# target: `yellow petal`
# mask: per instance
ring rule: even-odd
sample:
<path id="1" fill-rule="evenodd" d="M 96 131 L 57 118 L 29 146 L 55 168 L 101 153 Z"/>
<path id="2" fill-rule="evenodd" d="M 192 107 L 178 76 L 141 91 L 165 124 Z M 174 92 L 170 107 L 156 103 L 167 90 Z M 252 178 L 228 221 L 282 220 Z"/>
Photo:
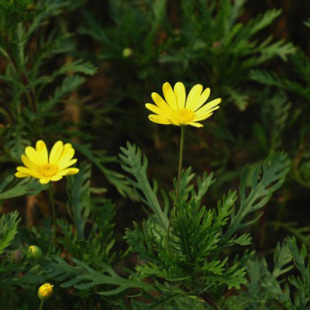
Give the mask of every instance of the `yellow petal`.
<path id="1" fill-rule="evenodd" d="M 41 162 L 41 164 L 47 164 L 48 162 L 48 152 L 45 144 L 44 141 L 40 140 L 36 142 L 36 149 L 37 153 L 40 158 Z"/>
<path id="2" fill-rule="evenodd" d="M 36 151 L 33 147 L 28 146 L 27 148 L 26 146 L 25 153 L 32 163 L 33 163 L 37 165 L 41 165 L 41 159 Z"/>
<path id="3" fill-rule="evenodd" d="M 163 111 L 159 108 L 158 107 L 158 106 L 148 103 L 144 105 L 147 106 L 145 107 L 154 113 L 159 114 L 163 113 L 161 112 Z"/>
<path id="4" fill-rule="evenodd" d="M 211 91 L 210 88 L 206 88 L 202 93 L 197 103 L 193 109 L 195 111 L 201 107 L 208 99 L 210 95 Z"/>
<path id="5" fill-rule="evenodd" d="M 17 167 L 17 171 L 27 175 L 30 176 L 37 178 L 40 178 L 41 176 L 42 175 L 38 172 L 34 170 L 24 167 Z"/>
<path id="6" fill-rule="evenodd" d="M 203 86 L 200 84 L 198 84 L 194 86 L 190 91 L 186 102 L 186 106 L 185 106 L 187 109 L 194 110 L 196 105 L 197 105 L 199 99 L 202 91 L 203 90 Z"/>
<path id="7" fill-rule="evenodd" d="M 16 172 L 15 175 L 17 178 L 23 178 L 28 177 L 30 176 L 26 174 L 21 172 Z"/>
<path id="8" fill-rule="evenodd" d="M 31 161 L 26 155 L 22 155 L 21 157 L 23 164 L 27 167 L 31 169 L 36 170 L 39 168 L 39 165 L 36 164 Z"/>
<path id="9" fill-rule="evenodd" d="M 72 145 L 71 144 L 67 144 L 63 146 L 63 151 L 59 159 L 58 160 L 58 165 L 63 164 L 61 163 L 66 162 L 72 159 L 74 155 L 75 151 L 72 147 Z"/>
<path id="10" fill-rule="evenodd" d="M 63 176 L 58 174 L 56 175 L 51 177 L 50 180 L 53 181 L 58 181 L 63 178 Z"/>
<path id="11" fill-rule="evenodd" d="M 210 112 L 203 114 L 199 116 L 196 116 L 193 121 L 195 122 L 197 121 L 201 121 L 206 119 L 213 115 L 213 112 L 209 113 Z"/>
<path id="12" fill-rule="evenodd" d="M 211 101 L 195 112 L 195 114 L 200 116 L 201 115 L 212 110 L 213 112 L 216 108 L 217 109 L 220 107 L 216 107 L 221 103 L 221 98 L 216 98 L 218 99 L 215 99 Z"/>
<path id="13" fill-rule="evenodd" d="M 154 102 L 159 108 L 162 112 L 163 113 L 168 114 L 172 112 L 171 107 L 169 107 L 163 98 L 158 94 L 154 92 L 151 95 L 152 98 Z"/>
<path id="14" fill-rule="evenodd" d="M 69 175 L 77 174 L 79 171 L 79 169 L 78 168 L 70 168 L 63 170 L 58 173 L 57 176 L 61 176 L 60 175 L 62 176 Z"/>
<path id="15" fill-rule="evenodd" d="M 171 108 L 174 112 L 175 111 L 179 108 L 178 107 L 175 95 L 171 86 L 167 81 L 166 83 L 164 83 L 162 88 L 164 96 L 165 99 L 167 103 Z"/>
<path id="16" fill-rule="evenodd" d="M 158 115 L 152 114 L 150 116 L 149 114 L 149 119 L 153 122 L 155 123 L 167 125 L 168 124 L 173 124 L 170 121 L 163 117 Z"/>
<path id="17" fill-rule="evenodd" d="M 203 125 L 199 123 L 193 122 L 192 121 L 189 125 L 199 128 L 203 127 Z"/>
<path id="18" fill-rule="evenodd" d="M 58 166 L 59 170 L 62 170 L 70 166 L 71 166 L 77 162 L 77 159 L 73 159 L 71 160 L 60 162 L 58 162 Z"/>
<path id="19" fill-rule="evenodd" d="M 49 163 L 52 164 L 56 164 L 60 157 L 63 151 L 63 142 L 61 141 L 57 141 L 54 145 L 51 151 L 49 159 Z"/>
<path id="20" fill-rule="evenodd" d="M 49 177 L 43 177 L 39 179 L 39 181 L 41 184 L 45 184 L 49 183 L 51 178 Z"/>
<path id="21" fill-rule="evenodd" d="M 185 107 L 186 92 L 184 84 L 181 82 L 177 82 L 174 87 L 174 90 L 175 96 L 177 100 L 178 108 L 181 109 Z"/>

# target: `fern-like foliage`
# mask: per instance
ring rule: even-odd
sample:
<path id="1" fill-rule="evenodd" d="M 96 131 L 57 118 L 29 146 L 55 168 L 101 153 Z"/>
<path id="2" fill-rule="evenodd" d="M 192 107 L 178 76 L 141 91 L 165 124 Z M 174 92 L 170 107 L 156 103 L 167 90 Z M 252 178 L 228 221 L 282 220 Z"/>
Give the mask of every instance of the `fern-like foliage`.
<path id="1" fill-rule="evenodd" d="M 281 15 L 281 10 L 273 9 L 251 19 L 246 23 L 241 21 L 246 1 L 240 0 L 236 1 L 226 0 L 217 1 L 182 0 L 176 8 L 175 14 L 179 26 L 176 30 L 175 24 L 169 17 L 166 0 L 160 0 L 154 1 L 143 0 L 130 2 L 118 1 L 109 1 L 109 7 L 112 24 L 108 27 L 103 27 L 98 18 L 94 18 L 90 12 L 84 13 L 86 26 L 82 27 L 81 32 L 90 36 L 102 46 L 102 51 L 98 56 L 99 60 L 111 60 L 113 67 L 110 74 L 115 74 L 121 68 L 124 76 L 145 83 L 145 88 L 149 88 L 149 80 L 153 84 L 163 80 L 174 80 L 176 76 L 180 76 L 185 69 L 187 73 L 186 78 L 191 84 L 198 80 L 205 84 L 216 85 L 218 94 L 233 102 L 242 110 L 246 109 L 250 102 L 249 97 L 251 93 L 247 83 L 247 91 L 243 85 L 247 80 L 251 70 L 256 68 L 267 61 L 278 57 L 284 60 L 296 50 L 293 44 L 281 40 L 277 41 L 270 36 L 259 40 L 256 38 L 260 32 L 270 26 Z M 133 85 L 122 90 L 122 96 L 140 100 L 139 93 L 133 90 Z M 130 49 L 129 57 L 123 54 L 126 48 Z"/>
<path id="2" fill-rule="evenodd" d="M 9 151 L 8 152 L 14 160 L 19 161 L 20 161 L 21 157 L 21 156 L 24 152 L 25 148 L 30 145 L 30 141 L 25 137 L 26 133 L 26 132 L 25 128 L 21 128 L 17 125 L 14 125 L 8 130 L 7 135 L 7 140 L 5 144 L 5 148 Z"/>
<path id="3" fill-rule="evenodd" d="M 4 200 L 9 198 L 18 197 L 26 195 L 34 195 L 38 193 L 47 188 L 47 185 L 43 185 L 37 181 L 32 178 L 26 178 L 17 182 L 13 179 L 16 178 L 12 175 L 10 175 L 3 180 L 0 185 L 0 200 Z"/>
<path id="4" fill-rule="evenodd" d="M 18 213 L 19 212 L 15 211 L 10 213 L 2 215 L 0 219 L 0 253 L 1 255 L 4 251 L 10 244 L 14 238 L 17 233 L 17 227 L 20 220 L 19 216 L 18 218 Z"/>
<path id="5" fill-rule="evenodd" d="M 289 280 L 292 285 L 294 285 L 297 291 L 296 300 L 297 301 L 303 300 L 303 307 L 310 307 L 310 290 L 309 292 L 310 284 L 310 263 L 307 257 L 307 250 L 306 245 L 302 244 L 300 251 L 297 245 L 296 239 L 292 238 L 287 239 L 288 246 L 293 258 L 294 263 L 299 272 L 300 272 L 301 276 L 291 276 Z"/>
<path id="6" fill-rule="evenodd" d="M 74 52 L 74 45 L 70 33 L 57 25 L 53 26 L 53 31 L 46 31 L 46 26 L 54 16 L 60 16 L 70 3 L 66 1 L 37 1 L 23 0 L 18 2 L 3 0 L 0 4 L 0 53 L 4 58 L 5 74 L 1 75 L 0 79 L 6 85 L 0 95 L 0 109 L 7 119 L 2 142 L 5 146 L 6 156 L 10 156 L 12 160 L 19 161 L 24 148 L 32 142 L 46 136 L 51 136 L 51 132 L 62 132 L 62 139 L 71 138 L 77 133 L 67 130 L 69 122 L 58 116 L 64 112 L 56 111 L 71 95 L 75 91 L 84 83 L 86 75 L 94 75 L 98 70 L 92 63 L 79 59 L 65 58 L 68 54 Z M 27 12 L 32 12 L 32 18 L 27 18 Z M 54 62 L 57 55 L 57 64 Z M 54 140 L 59 137 L 50 137 Z M 48 71 L 48 67 L 54 68 Z"/>
<path id="7" fill-rule="evenodd" d="M 141 228 L 135 222 L 133 230 L 126 229 L 126 239 L 132 250 L 138 253 L 145 263 L 136 267 L 141 276 L 164 280 L 177 286 L 181 283 L 186 292 L 191 292 L 197 299 L 203 300 L 212 306 L 222 302 L 218 295 L 220 291 L 228 290 L 233 288 L 237 289 L 246 284 L 246 271 L 244 265 L 253 253 L 245 252 L 243 256 L 232 259 L 225 253 L 225 249 L 234 245 L 243 246 L 251 244 L 251 239 L 248 233 L 236 235 L 239 230 L 255 222 L 259 215 L 249 220 L 248 215 L 261 209 L 269 200 L 273 192 L 281 186 L 289 168 L 289 162 L 283 153 L 277 153 L 270 156 L 263 162 L 246 167 L 243 172 L 240 183 L 240 207 L 236 210 L 237 196 L 236 192 L 231 191 L 218 202 L 217 209 L 202 204 L 209 188 L 214 181 L 212 174 L 204 174 L 202 178 L 197 178 L 197 189 L 192 183 L 195 176 L 190 169 L 182 171 L 178 195 L 174 192 L 171 193 L 171 201 L 164 199 L 165 205 L 158 210 L 170 210 L 169 224 L 167 228 L 162 223 L 158 212 L 157 185 L 151 186 L 146 175 L 147 163 L 146 157 L 141 155 L 141 151 L 127 142 L 127 148 L 122 148 L 121 160 L 123 168 L 129 173 L 133 175 L 135 179 L 127 179 L 137 191 L 138 199 L 154 212 L 143 223 Z M 159 296 L 164 305 L 172 305 L 179 296 L 177 293 L 164 303 L 165 297 Z M 276 277 L 280 276 L 282 265 L 278 264 L 275 271 Z"/>
<path id="8" fill-rule="evenodd" d="M 230 225 L 225 235 L 228 240 L 235 232 L 253 223 L 261 216 L 261 212 L 257 213 L 270 200 L 272 193 L 282 185 L 288 172 L 291 164 L 284 153 L 276 153 L 271 155 L 263 162 L 248 166 L 243 170 L 240 183 L 240 207 L 236 213 L 233 213 Z M 256 212 L 254 219 L 246 220 L 247 215 Z"/>
<path id="9" fill-rule="evenodd" d="M 34 18 L 39 12 L 38 8 L 35 2 L 31 0 L 21 0 L 16 3 L 15 1 L 1 0 L 0 3 L 0 34 L 4 35 L 3 34 L 4 30 L 14 26 L 20 22 L 30 20 Z"/>
<path id="10" fill-rule="evenodd" d="M 262 70 L 252 70 L 250 74 L 250 78 L 255 81 L 259 82 L 266 85 L 275 87 L 289 91 L 295 93 L 297 93 L 306 98 L 309 99 L 310 97 L 309 89 L 305 87 L 297 82 L 280 77 L 279 75 L 274 72 L 270 71 Z M 291 57 L 293 58 L 297 58 L 300 56 L 294 56 L 296 57 Z"/>
<path id="11" fill-rule="evenodd" d="M 61 258 L 57 256 L 55 256 L 53 261 L 49 264 L 45 266 L 45 273 L 48 278 L 61 283 L 61 287 L 65 288 L 74 287 L 78 289 L 85 290 L 97 287 L 97 293 L 104 296 L 115 295 L 121 293 L 130 288 L 152 288 L 152 285 L 120 277 L 111 267 L 103 263 L 102 263 L 100 272 L 91 268 L 86 264 L 74 258 L 71 259 L 74 265 L 70 265 Z M 104 289 L 100 289 L 99 286 L 104 287 Z"/>
<path id="12" fill-rule="evenodd" d="M 77 232 L 77 236 L 80 240 L 85 238 L 85 225 L 90 213 L 91 204 L 90 201 L 90 183 L 91 169 L 90 165 L 84 164 L 80 168 L 79 173 L 75 175 L 68 178 L 68 185 L 67 189 L 68 197 L 67 209 L 70 215 L 73 220 L 73 223 Z"/>
<path id="13" fill-rule="evenodd" d="M 75 149 L 82 153 L 90 162 L 94 164 L 95 167 L 99 169 L 110 183 L 115 186 L 121 195 L 132 197 L 132 191 L 130 187 L 129 187 L 123 174 L 116 172 L 106 167 L 106 163 L 116 163 L 118 159 L 112 156 L 108 156 L 105 151 L 95 151 L 91 149 L 89 145 L 74 144 Z"/>
<path id="14" fill-rule="evenodd" d="M 82 260 L 91 266 L 98 268 L 102 262 L 113 264 L 122 256 L 121 251 L 119 254 L 111 250 L 115 242 L 114 235 L 114 226 L 113 222 L 115 214 L 115 206 L 111 201 L 96 195 L 101 194 L 106 190 L 99 188 L 92 188 L 90 182 L 91 173 L 89 164 L 82 163 L 78 174 L 68 178 L 68 188 L 67 192 L 68 198 L 67 209 L 72 221 L 61 219 L 57 221 L 63 235 L 59 242 L 66 250 L 71 255 L 76 258 Z M 94 223 L 86 230 L 86 224 L 91 222 Z"/>
<path id="15" fill-rule="evenodd" d="M 142 156 L 140 149 L 133 145 L 128 142 L 127 144 L 127 148 L 121 148 L 122 153 L 118 156 L 120 157 L 123 169 L 134 177 L 134 179 L 128 178 L 128 182 L 135 189 L 140 201 L 144 203 L 149 206 L 156 216 L 158 223 L 166 229 L 168 228 L 167 208 L 162 209 L 158 201 L 157 194 L 157 183 L 155 180 L 153 185 L 151 185 L 148 179 L 147 174 L 147 170 L 148 162 L 146 156 Z"/>

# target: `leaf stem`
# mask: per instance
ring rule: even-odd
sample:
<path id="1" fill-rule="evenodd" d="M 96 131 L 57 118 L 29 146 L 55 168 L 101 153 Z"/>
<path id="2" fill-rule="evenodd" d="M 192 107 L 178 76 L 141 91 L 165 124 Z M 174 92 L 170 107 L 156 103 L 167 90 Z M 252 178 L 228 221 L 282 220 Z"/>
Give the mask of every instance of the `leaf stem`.
<path id="1" fill-rule="evenodd" d="M 53 245 L 55 245 L 56 241 L 56 218 L 55 205 L 53 197 L 53 192 L 52 183 L 50 182 L 48 189 L 49 196 L 49 200 L 52 213 L 52 227 L 53 225 L 52 233 L 52 237 Z"/>

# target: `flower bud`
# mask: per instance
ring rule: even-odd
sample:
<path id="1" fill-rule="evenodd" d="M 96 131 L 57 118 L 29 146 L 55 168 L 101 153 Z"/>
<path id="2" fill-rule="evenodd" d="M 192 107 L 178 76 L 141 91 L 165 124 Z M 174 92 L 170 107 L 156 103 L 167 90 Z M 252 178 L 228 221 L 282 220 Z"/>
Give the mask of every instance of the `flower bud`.
<path id="1" fill-rule="evenodd" d="M 127 58 L 131 57 L 133 53 L 132 49 L 127 47 L 128 48 L 124 48 L 123 51 L 123 58 Z"/>
<path id="2" fill-rule="evenodd" d="M 10 253 L 10 257 L 12 261 L 16 264 L 22 263 L 21 262 L 23 258 L 23 254 L 22 251 L 18 249 L 19 250 L 15 250 Z"/>
<path id="3" fill-rule="evenodd" d="M 38 260 L 42 257 L 42 253 L 41 249 L 38 246 L 32 245 L 30 246 L 29 246 L 28 250 L 28 254 L 30 258 L 32 258 L 36 260 Z"/>
<path id="4" fill-rule="evenodd" d="M 53 291 L 53 285 L 50 284 L 50 283 L 46 283 L 42 285 L 41 285 L 38 290 L 38 296 L 41 300 L 45 300 L 49 298 L 52 295 Z"/>

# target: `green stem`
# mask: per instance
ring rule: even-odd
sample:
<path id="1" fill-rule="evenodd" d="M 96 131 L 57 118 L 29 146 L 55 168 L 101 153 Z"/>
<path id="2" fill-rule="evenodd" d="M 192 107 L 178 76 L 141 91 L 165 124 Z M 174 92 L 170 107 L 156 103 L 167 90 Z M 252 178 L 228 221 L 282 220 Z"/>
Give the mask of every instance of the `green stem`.
<path id="1" fill-rule="evenodd" d="M 43 310 L 44 299 L 41 299 L 41 301 L 40 305 L 39 310 Z"/>
<path id="2" fill-rule="evenodd" d="M 183 160 L 184 142 L 185 130 L 185 126 L 181 126 L 180 146 L 179 159 L 178 173 L 177 184 L 175 196 L 174 207 L 176 203 L 176 202 L 178 198 L 179 192 L 180 182 L 182 167 Z"/>
<path id="3" fill-rule="evenodd" d="M 50 183 L 48 188 L 49 196 L 50 205 L 52 213 L 52 224 L 53 228 L 52 231 L 53 235 L 52 239 L 54 246 L 56 242 L 56 218 L 55 205 L 53 197 L 53 194 L 52 183 Z"/>
<path id="4" fill-rule="evenodd" d="M 172 219 L 175 214 L 176 204 L 179 194 L 180 181 L 182 169 L 183 160 L 184 142 L 185 130 L 185 126 L 181 126 L 180 144 L 179 159 L 178 172 L 177 183 L 174 200 L 172 209 L 169 220 L 167 231 L 167 248 L 169 251 L 169 239 L 171 224 Z"/>

